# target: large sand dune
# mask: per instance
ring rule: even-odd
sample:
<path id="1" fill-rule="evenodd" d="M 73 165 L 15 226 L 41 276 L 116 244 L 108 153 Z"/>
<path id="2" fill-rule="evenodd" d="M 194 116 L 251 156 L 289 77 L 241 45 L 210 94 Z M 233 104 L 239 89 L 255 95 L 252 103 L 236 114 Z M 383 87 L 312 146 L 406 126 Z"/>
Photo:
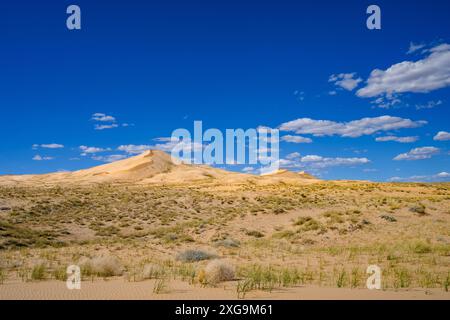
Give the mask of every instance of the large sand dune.
<path id="1" fill-rule="evenodd" d="M 204 165 L 175 164 L 170 155 L 162 151 L 156 150 L 148 150 L 141 154 L 133 157 L 78 171 L 45 174 L 39 175 L 20 175 L 0 176 L 0 184 L 28 183 L 26 184 L 41 183 L 87 183 L 110 182 L 155 183 L 187 183 L 195 181 L 218 179 L 222 183 L 226 184 L 240 182 L 244 182 L 251 180 L 257 183 L 278 182 L 282 180 L 297 181 L 299 182 L 307 180 L 310 182 L 318 180 L 316 178 L 304 172 L 297 173 L 284 170 L 279 170 L 273 173 L 262 176 L 258 176 L 228 171 Z"/>

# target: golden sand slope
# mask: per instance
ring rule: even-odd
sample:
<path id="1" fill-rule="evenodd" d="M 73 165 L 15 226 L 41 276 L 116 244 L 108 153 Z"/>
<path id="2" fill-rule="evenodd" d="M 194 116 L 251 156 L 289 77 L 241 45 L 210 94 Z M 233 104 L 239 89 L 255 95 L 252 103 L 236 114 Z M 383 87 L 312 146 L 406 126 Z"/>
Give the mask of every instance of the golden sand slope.
<path id="1" fill-rule="evenodd" d="M 86 169 L 73 172 L 54 173 L 39 175 L 0 176 L 0 184 L 20 184 L 27 183 L 31 184 L 40 183 L 83 183 L 116 182 L 153 183 L 188 183 L 193 181 L 204 180 L 219 179 L 221 183 L 227 184 L 252 180 L 256 183 L 275 182 L 282 180 L 317 180 L 312 176 L 303 172 L 296 173 L 285 170 L 280 170 L 272 174 L 261 176 L 232 172 L 211 167 L 204 165 L 175 164 L 172 160 L 170 155 L 162 151 L 156 150 L 148 150 L 142 154 L 122 160 Z"/>

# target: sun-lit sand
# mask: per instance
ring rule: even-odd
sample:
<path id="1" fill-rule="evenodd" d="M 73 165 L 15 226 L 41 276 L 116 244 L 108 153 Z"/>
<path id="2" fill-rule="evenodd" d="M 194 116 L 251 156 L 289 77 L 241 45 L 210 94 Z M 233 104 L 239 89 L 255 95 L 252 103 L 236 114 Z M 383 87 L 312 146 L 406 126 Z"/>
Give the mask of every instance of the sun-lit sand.
<path id="1" fill-rule="evenodd" d="M 80 171 L 54 174 L 0 177 L 0 299 L 332 299 L 449 299 L 450 273 L 450 183 L 374 183 L 366 181 L 322 181 L 308 174 L 281 170 L 265 176 L 236 173 L 204 166 L 173 164 L 169 155 L 159 151 L 149 151 L 135 157 Z M 81 291 L 71 291 L 65 288 L 66 267 L 73 264 L 81 266 L 83 282 Z M 367 268 L 371 264 L 381 268 L 382 290 L 366 290 Z M 208 265 L 217 260 L 234 273 L 212 283 L 208 282 Z"/>

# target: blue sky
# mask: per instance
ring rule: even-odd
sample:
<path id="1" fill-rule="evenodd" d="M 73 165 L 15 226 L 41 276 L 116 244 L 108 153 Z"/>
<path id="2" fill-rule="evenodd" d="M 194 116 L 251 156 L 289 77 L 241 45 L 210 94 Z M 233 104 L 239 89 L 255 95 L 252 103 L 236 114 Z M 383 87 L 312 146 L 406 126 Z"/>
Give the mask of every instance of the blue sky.
<path id="1" fill-rule="evenodd" d="M 114 1 L 19 1 L 2 1 L 0 67 L 0 136 L 0 174 L 38 173 L 85 168 L 133 154 L 140 147 L 165 143 L 154 139 L 168 137 L 175 128 L 192 129 L 194 120 L 202 120 L 204 128 L 253 128 L 264 126 L 283 129 L 281 136 L 297 136 L 285 139 L 304 143 L 282 141 L 280 147 L 284 165 L 293 170 L 308 170 L 326 179 L 347 179 L 441 181 L 449 180 L 450 57 L 450 3 L 446 1 L 375 1 L 382 11 L 382 30 L 367 30 L 366 25 L 368 1 L 315 1 L 307 4 L 302 1 Z M 70 31 L 66 28 L 66 9 L 69 4 L 79 4 L 82 14 L 82 30 Z M 243 170 L 242 166 L 228 166 L 232 170 Z"/>

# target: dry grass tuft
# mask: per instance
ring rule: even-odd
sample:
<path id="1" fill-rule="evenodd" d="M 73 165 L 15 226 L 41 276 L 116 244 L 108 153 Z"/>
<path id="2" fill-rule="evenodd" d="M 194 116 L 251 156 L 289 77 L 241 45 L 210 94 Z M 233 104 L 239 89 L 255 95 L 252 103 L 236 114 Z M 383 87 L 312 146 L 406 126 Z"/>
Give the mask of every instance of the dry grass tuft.
<path id="1" fill-rule="evenodd" d="M 223 260 L 216 259 L 208 263 L 208 264 L 204 270 L 204 277 L 207 284 L 214 285 L 224 281 L 230 281 L 235 279 L 235 270 L 233 266 L 229 263 Z"/>

